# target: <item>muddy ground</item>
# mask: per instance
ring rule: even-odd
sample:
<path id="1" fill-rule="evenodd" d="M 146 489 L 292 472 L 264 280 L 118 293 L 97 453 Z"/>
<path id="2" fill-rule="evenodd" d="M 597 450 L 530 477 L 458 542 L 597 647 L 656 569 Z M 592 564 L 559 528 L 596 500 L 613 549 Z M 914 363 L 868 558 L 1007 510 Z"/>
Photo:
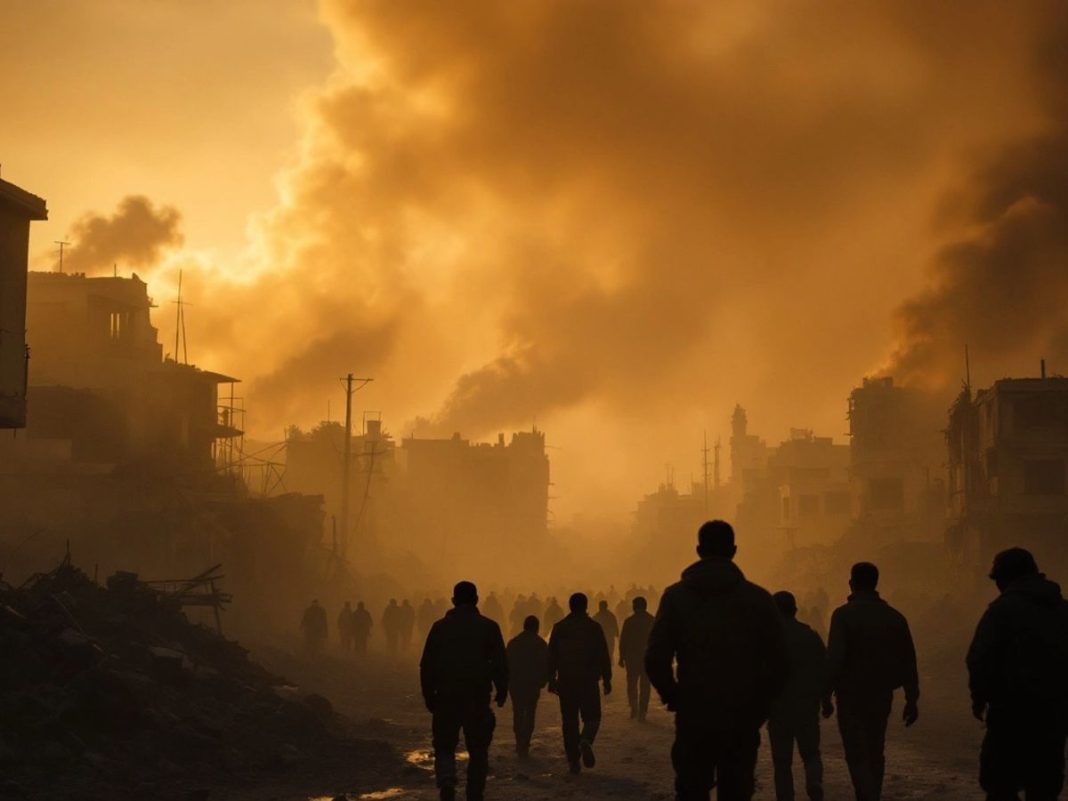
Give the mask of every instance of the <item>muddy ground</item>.
<path id="1" fill-rule="evenodd" d="M 280 648 L 259 648 L 254 654 L 268 667 L 333 700 L 337 710 L 354 718 L 362 737 L 385 740 L 406 758 L 401 762 L 349 769 L 342 765 L 328 774 L 310 778 L 304 788 L 287 781 L 286 786 L 246 793 L 213 792 L 210 799 L 233 798 L 238 801 L 302 801 L 337 798 L 394 798 L 418 801 L 436 798 L 429 748 L 429 717 L 422 705 L 414 656 L 395 661 L 376 655 L 363 664 L 333 656 L 313 664 Z M 514 756 L 510 708 L 498 710 L 487 797 L 523 801 L 539 799 L 665 799 L 673 797 L 669 750 L 672 737 L 671 715 L 654 707 L 646 724 L 630 722 L 623 686 L 619 686 L 605 704 L 605 721 L 597 743 L 598 767 L 577 777 L 570 776 L 562 753 L 556 698 L 544 694 L 530 761 L 520 762 Z M 976 757 L 983 730 L 968 714 L 967 695 L 957 677 L 926 676 L 920 723 L 906 731 L 899 720 L 900 700 L 891 719 L 885 799 L 954 801 L 982 797 L 975 780 Z M 853 798 L 834 721 L 822 725 L 827 800 Z M 765 737 L 758 768 L 758 799 L 774 799 L 770 763 Z M 803 780 L 798 766 L 795 773 L 801 798 Z"/>

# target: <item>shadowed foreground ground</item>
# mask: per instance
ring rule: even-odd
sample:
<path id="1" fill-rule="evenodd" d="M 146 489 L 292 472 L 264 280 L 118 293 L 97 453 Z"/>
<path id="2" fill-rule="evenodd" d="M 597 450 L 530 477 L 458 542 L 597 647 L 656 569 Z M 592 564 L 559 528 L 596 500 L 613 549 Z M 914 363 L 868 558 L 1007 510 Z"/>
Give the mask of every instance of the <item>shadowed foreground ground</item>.
<path id="1" fill-rule="evenodd" d="M 672 735 L 670 715 L 657 707 L 645 725 L 630 722 L 622 686 L 607 700 L 605 721 L 597 743 L 598 767 L 577 777 L 569 777 L 561 749 L 555 696 L 543 695 L 530 761 L 520 762 L 514 757 L 510 707 L 498 710 L 487 797 L 501 799 L 672 799 L 672 775 L 668 755 Z M 429 717 L 422 707 L 414 658 L 394 664 L 378 658 L 363 666 L 333 658 L 315 666 L 277 650 L 264 649 L 256 655 L 270 667 L 333 700 L 337 709 L 359 721 L 362 736 L 385 740 L 409 756 L 405 768 L 381 770 L 380 775 L 326 776 L 305 792 L 257 793 L 257 801 L 302 801 L 339 796 L 423 800 L 436 799 L 429 748 Z M 951 801 L 981 797 L 973 775 L 981 727 L 967 716 L 966 694 L 956 687 L 942 691 L 928 676 L 918 725 L 906 732 L 895 713 L 891 724 L 885 799 L 923 799 Z M 828 801 L 853 798 L 834 721 L 822 725 Z M 758 799 L 774 799 L 770 761 L 764 737 L 758 770 Z M 799 765 L 795 775 L 800 798 L 805 797 Z M 375 791 L 366 789 L 376 781 L 380 783 Z"/>

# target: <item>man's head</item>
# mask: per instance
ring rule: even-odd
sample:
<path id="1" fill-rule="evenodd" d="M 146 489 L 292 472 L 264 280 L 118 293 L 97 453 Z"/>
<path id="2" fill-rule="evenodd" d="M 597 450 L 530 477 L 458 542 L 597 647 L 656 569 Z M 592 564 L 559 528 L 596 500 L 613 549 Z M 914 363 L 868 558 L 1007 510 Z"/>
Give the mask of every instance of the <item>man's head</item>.
<path id="1" fill-rule="evenodd" d="M 364 603 L 363 601 L 359 601 L 357 604 L 357 608 L 360 609 L 364 609 Z"/>
<path id="2" fill-rule="evenodd" d="M 791 593 L 787 591 L 780 591 L 773 594 L 773 599 L 783 617 L 792 619 L 796 617 L 797 609 L 796 597 Z"/>
<path id="3" fill-rule="evenodd" d="M 350 601 L 346 601 L 345 603 L 344 601 L 344 608 L 349 609 L 347 608 L 351 608 L 351 603 Z"/>
<path id="4" fill-rule="evenodd" d="M 478 602 L 478 595 L 476 585 L 469 581 L 461 581 L 455 585 L 452 600 L 453 605 L 458 607 L 464 605 L 476 606 Z"/>
<path id="5" fill-rule="evenodd" d="M 1021 578 L 1038 574 L 1038 566 L 1032 554 L 1026 549 L 1015 547 L 1000 552 L 995 556 L 989 576 L 998 586 L 999 590 L 1003 590 L 1016 580 Z"/>
<path id="6" fill-rule="evenodd" d="M 540 624 L 538 617 L 534 615 L 530 615 L 525 618 L 523 625 L 523 631 L 530 632 L 537 634 L 539 630 Z"/>
<path id="7" fill-rule="evenodd" d="M 569 608 L 571 612 L 578 613 L 585 613 L 588 609 L 588 598 L 584 593 L 578 592 L 571 595 L 569 599 Z"/>
<path id="8" fill-rule="evenodd" d="M 602 599 L 599 603 L 599 610 L 602 611 L 607 611 L 608 609 L 608 605 L 607 601 L 603 600 Z"/>
<path id="9" fill-rule="evenodd" d="M 632 609 L 636 612 L 642 612 L 646 611 L 647 607 L 647 601 L 643 596 L 638 596 L 633 599 L 632 604 Z"/>
<path id="10" fill-rule="evenodd" d="M 702 558 L 716 557 L 729 559 L 733 559 L 736 550 L 734 530 L 730 524 L 721 520 L 714 520 L 705 523 L 699 528 L 697 553 Z"/>
<path id="11" fill-rule="evenodd" d="M 854 591 L 872 591 L 876 590 L 879 579 L 879 570 L 875 564 L 868 562 L 860 562 L 853 565 L 850 576 L 849 587 Z"/>

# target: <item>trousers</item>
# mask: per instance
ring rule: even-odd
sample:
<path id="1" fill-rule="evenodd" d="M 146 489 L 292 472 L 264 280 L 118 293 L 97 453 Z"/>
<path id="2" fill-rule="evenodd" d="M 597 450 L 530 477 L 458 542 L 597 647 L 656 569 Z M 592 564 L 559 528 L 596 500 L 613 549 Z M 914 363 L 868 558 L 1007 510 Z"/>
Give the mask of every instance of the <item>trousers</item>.
<path id="1" fill-rule="evenodd" d="M 676 776 L 676 800 L 681 801 L 709 801 L 712 787 L 716 785 L 718 801 L 751 801 L 755 787 L 755 769 L 760 741 L 759 728 L 748 726 L 728 727 L 714 721 L 713 716 L 676 714 L 676 739 L 672 748 L 671 757 Z"/>
<path id="2" fill-rule="evenodd" d="M 481 696 L 469 698 L 440 698 L 433 713 L 432 726 L 436 781 L 438 787 L 455 787 L 457 783 L 456 762 L 456 750 L 462 730 L 469 757 L 466 790 L 468 799 L 478 799 L 483 796 L 488 772 L 488 754 L 496 723 L 496 719 L 489 705 L 488 697 Z"/>
<path id="3" fill-rule="evenodd" d="M 980 754 L 980 785 L 985 792 L 988 801 L 1018 801 L 1020 791 L 1024 791 L 1027 801 L 1052 801 L 1058 797 L 1064 785 L 1065 751 L 1065 728 L 1056 714 L 1022 714 L 1013 710 L 991 707 L 987 715 L 987 728 Z"/>
<path id="4" fill-rule="evenodd" d="M 598 683 L 594 681 L 575 686 L 560 685 L 559 696 L 564 747 L 568 760 L 574 762 L 580 758 L 580 742 L 584 740 L 592 744 L 595 739 L 601 723 L 601 710 L 600 689 Z"/>
<path id="5" fill-rule="evenodd" d="M 880 801 L 885 771 L 885 742 L 887 723 L 892 703 L 892 693 L 865 697 L 838 697 L 838 724 L 846 760 L 857 801 Z"/>
<path id="6" fill-rule="evenodd" d="M 776 801 L 794 801 L 795 795 L 793 777 L 793 754 L 795 742 L 804 769 L 806 793 L 810 801 L 820 801 L 824 798 L 823 783 L 823 768 L 820 749 L 819 701 L 815 705 L 786 710 L 772 714 L 768 722 L 768 732 L 774 770 Z"/>
<path id="7" fill-rule="evenodd" d="M 513 727 L 518 751 L 525 752 L 529 749 L 531 740 L 535 727 L 535 719 L 540 693 L 539 689 L 517 691 L 513 689 L 510 693 L 513 716 Z"/>
<path id="8" fill-rule="evenodd" d="M 629 703 L 632 713 L 636 714 L 639 718 L 644 719 L 648 710 L 650 697 L 650 680 L 643 669 L 632 669 L 628 667 L 626 671 L 627 694 Z"/>

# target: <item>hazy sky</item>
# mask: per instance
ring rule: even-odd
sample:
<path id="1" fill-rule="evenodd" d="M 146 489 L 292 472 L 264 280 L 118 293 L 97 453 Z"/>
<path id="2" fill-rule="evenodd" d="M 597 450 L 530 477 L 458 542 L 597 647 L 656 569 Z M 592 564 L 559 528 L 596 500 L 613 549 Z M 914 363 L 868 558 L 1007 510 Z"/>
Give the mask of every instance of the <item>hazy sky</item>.
<path id="1" fill-rule="evenodd" d="M 712 3 L 676 0 L 511 0 L 506 2 L 143 0 L 37 0 L 5 4 L 0 35 L 3 176 L 47 198 L 53 219 L 33 232 L 36 264 L 52 267 L 55 238 L 70 237 L 73 265 L 90 271 L 137 270 L 150 279 L 162 331 L 173 331 L 172 298 L 179 268 L 188 286 L 190 354 L 200 365 L 244 376 L 253 433 L 277 439 L 287 423 L 309 424 L 342 403 L 336 378 L 349 370 L 376 378 L 357 404 L 381 410 L 391 431 L 485 436 L 536 423 L 550 434 L 558 515 L 629 508 L 673 466 L 681 483 L 698 470 L 702 429 L 723 436 L 735 401 L 748 407 L 752 426 L 776 442 L 794 425 L 839 437 L 846 431 L 845 397 L 864 375 L 884 369 L 924 386 L 955 387 L 964 341 L 971 343 L 977 381 L 1033 371 L 1039 355 L 1068 359 L 1065 193 L 1066 180 L 1065 6 L 1061 2 L 773 0 Z"/>

